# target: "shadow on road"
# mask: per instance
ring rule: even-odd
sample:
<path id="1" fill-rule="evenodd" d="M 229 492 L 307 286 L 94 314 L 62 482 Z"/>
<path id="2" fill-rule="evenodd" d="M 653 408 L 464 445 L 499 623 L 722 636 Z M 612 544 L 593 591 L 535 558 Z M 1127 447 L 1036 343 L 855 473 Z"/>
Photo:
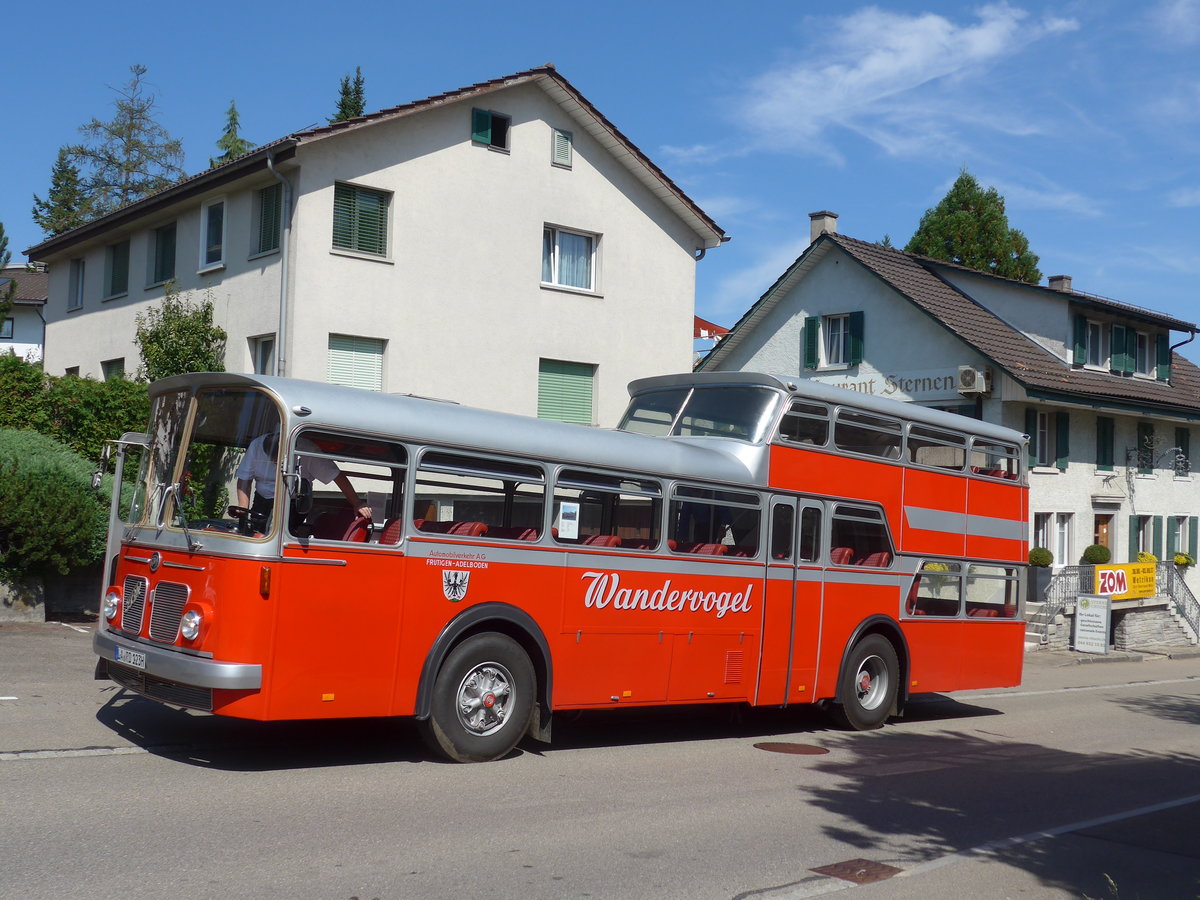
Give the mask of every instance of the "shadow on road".
<path id="1" fill-rule="evenodd" d="M 425 748 L 414 721 L 390 718 L 348 719 L 265 723 L 227 718 L 164 706 L 113 686 L 111 699 L 97 712 L 97 719 L 120 737 L 156 755 L 192 765 L 235 771 L 258 771 L 400 762 L 442 762 Z M 515 753 L 528 752 L 536 754 L 616 746 L 767 737 L 837 735 L 825 714 L 812 705 L 789 708 L 754 708 L 738 704 L 556 712 L 553 723 L 553 744 L 547 745 L 526 739 Z M 902 728 L 905 721 L 955 720 L 999 714 L 994 710 L 935 695 L 909 704 L 904 717 L 893 721 Z"/>

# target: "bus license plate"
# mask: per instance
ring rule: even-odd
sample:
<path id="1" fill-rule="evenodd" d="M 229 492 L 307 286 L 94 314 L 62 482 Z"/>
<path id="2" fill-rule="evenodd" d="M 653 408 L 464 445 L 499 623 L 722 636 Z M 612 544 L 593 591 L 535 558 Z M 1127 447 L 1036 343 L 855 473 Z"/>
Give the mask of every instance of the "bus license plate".
<path id="1" fill-rule="evenodd" d="M 119 646 L 116 649 L 115 661 L 129 666 L 144 670 L 146 667 L 146 656 L 144 652 Z"/>

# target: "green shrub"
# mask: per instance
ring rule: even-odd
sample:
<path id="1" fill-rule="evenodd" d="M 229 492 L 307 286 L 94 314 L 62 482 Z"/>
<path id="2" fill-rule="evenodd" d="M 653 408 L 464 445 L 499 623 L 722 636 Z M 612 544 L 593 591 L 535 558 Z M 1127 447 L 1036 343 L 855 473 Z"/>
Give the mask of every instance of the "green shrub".
<path id="1" fill-rule="evenodd" d="M 1100 565 L 1105 564 L 1111 561 L 1111 551 L 1106 546 L 1094 544 L 1086 547 L 1082 555 L 1082 560 L 1085 564 L 1094 565 Z"/>
<path id="2" fill-rule="evenodd" d="M 102 557 L 107 523 L 105 492 L 91 490 L 91 467 L 87 461 L 53 439 L 32 431 L 0 429 L 0 572 L 9 579 L 52 570 L 64 573 L 74 567 L 94 562 Z"/>
<path id="3" fill-rule="evenodd" d="M 1041 567 L 1047 567 L 1052 565 L 1053 561 L 1053 554 L 1049 549 L 1040 547 L 1030 549 L 1028 559 L 1030 566 Z"/>

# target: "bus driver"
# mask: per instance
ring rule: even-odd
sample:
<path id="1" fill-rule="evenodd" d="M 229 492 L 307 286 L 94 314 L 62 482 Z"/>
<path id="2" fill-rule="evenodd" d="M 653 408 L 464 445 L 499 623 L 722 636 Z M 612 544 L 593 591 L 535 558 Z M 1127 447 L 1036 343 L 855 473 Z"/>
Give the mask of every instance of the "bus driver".
<path id="1" fill-rule="evenodd" d="M 237 470 L 237 500 L 240 507 L 249 508 L 251 517 L 264 522 L 271 514 L 274 503 L 276 484 L 275 477 L 279 438 L 278 432 L 269 432 L 258 437 L 251 442 Z M 335 482 L 357 515 L 370 519 L 372 515 L 371 507 L 360 500 L 347 475 L 339 470 L 334 461 L 324 458 L 301 455 L 300 464 L 304 475 L 326 484 Z M 253 504 L 249 503 L 252 484 L 254 492 Z M 311 445 L 304 449 L 318 450 Z"/>

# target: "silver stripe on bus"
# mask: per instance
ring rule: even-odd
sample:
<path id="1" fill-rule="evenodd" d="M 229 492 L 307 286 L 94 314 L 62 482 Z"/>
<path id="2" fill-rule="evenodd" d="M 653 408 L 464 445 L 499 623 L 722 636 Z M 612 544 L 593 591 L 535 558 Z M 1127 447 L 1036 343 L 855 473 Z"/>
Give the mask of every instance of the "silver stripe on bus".
<path id="1" fill-rule="evenodd" d="M 912 506 L 904 506 L 908 526 L 916 529 L 974 536 L 1015 540 L 1021 540 L 1024 535 L 1024 524 L 1016 520 L 976 515 Z"/>

